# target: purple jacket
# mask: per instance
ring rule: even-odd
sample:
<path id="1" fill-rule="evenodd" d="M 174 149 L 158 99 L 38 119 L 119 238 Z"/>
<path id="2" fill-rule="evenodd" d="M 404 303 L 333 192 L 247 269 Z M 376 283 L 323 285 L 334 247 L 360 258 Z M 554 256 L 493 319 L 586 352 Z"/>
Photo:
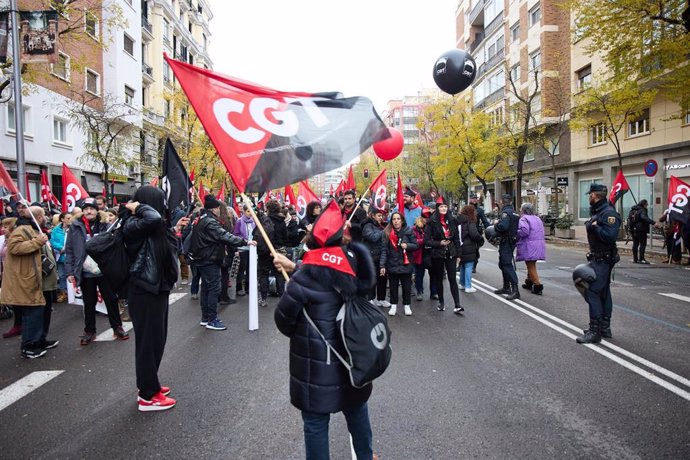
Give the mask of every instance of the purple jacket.
<path id="1" fill-rule="evenodd" d="M 520 218 L 517 232 L 519 238 L 516 247 L 516 261 L 526 261 L 545 260 L 546 251 L 544 231 L 543 223 L 538 216 L 530 215 L 524 215 Z"/>

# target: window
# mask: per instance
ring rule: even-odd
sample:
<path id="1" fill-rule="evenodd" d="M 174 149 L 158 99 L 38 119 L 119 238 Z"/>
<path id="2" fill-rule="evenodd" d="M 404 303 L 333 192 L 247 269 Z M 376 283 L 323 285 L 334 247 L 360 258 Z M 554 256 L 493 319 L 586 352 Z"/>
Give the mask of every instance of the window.
<path id="1" fill-rule="evenodd" d="M 541 71 L 541 52 L 537 51 L 530 56 L 530 73 L 534 74 Z"/>
<path id="2" fill-rule="evenodd" d="M 590 138 L 589 140 L 590 146 L 594 146 L 601 145 L 606 143 L 606 129 L 604 124 L 600 123 L 591 127 L 589 133 L 590 131 Z"/>
<path id="3" fill-rule="evenodd" d="M 9 102 L 6 107 L 7 107 L 7 132 L 12 133 L 16 133 L 15 107 L 13 102 Z M 23 109 L 24 135 L 32 135 L 33 131 L 32 130 L 31 108 L 25 105 Z"/>
<path id="4" fill-rule="evenodd" d="M 100 95 L 100 75 L 93 71 L 87 68 L 85 77 L 86 81 L 86 91 L 95 95 Z"/>
<path id="5" fill-rule="evenodd" d="M 85 26 L 85 32 L 93 38 L 98 40 L 98 32 L 99 34 L 98 27 L 99 25 L 97 16 L 90 11 L 86 10 L 84 14 Z"/>
<path id="6" fill-rule="evenodd" d="M 170 23 L 167 19 L 163 18 L 163 40 L 166 44 L 170 45 Z"/>
<path id="7" fill-rule="evenodd" d="M 645 109 L 639 117 L 634 120 L 628 122 L 628 137 L 632 137 L 644 134 L 649 133 L 649 109 Z"/>
<path id="8" fill-rule="evenodd" d="M 61 79 L 70 82 L 70 58 L 66 53 L 58 52 L 57 62 L 55 64 L 51 64 L 51 74 Z"/>
<path id="9" fill-rule="evenodd" d="M 577 72 L 577 77 L 578 81 L 577 88 L 580 92 L 591 86 L 591 64 L 582 69 Z"/>
<path id="10" fill-rule="evenodd" d="M 504 121 L 503 107 L 500 107 L 495 110 L 489 113 L 490 119 L 490 126 L 502 126 Z"/>
<path id="11" fill-rule="evenodd" d="M 207 48 L 207 38 L 205 34 L 202 34 L 203 44 L 203 48 L 205 52 Z"/>
<path id="12" fill-rule="evenodd" d="M 494 57 L 494 56 L 498 54 L 504 49 L 505 45 L 505 39 L 503 33 L 495 39 L 490 40 L 490 44 L 487 49 L 487 61 Z"/>
<path id="13" fill-rule="evenodd" d="M 171 69 L 166 60 L 163 63 L 163 76 L 164 82 L 170 82 Z"/>
<path id="14" fill-rule="evenodd" d="M 134 105 L 135 91 L 135 90 L 125 85 L 124 91 L 125 95 L 125 104 L 132 106 Z"/>
<path id="15" fill-rule="evenodd" d="M 583 193 L 579 193 L 575 194 L 579 197 L 578 219 L 590 219 L 590 206 L 588 197 L 585 193 L 590 187 L 591 183 L 601 183 L 601 179 L 591 179 L 589 180 L 579 180 L 579 190 Z M 631 194 L 625 194 L 624 196 Z"/>
<path id="16" fill-rule="evenodd" d="M 684 118 L 684 124 L 686 125 L 690 124 L 690 111 L 687 111 Z"/>
<path id="17" fill-rule="evenodd" d="M 529 145 L 526 150 L 524 160 L 525 162 L 530 161 L 534 161 L 535 159 L 535 150 L 534 146 L 530 145 Z"/>
<path id="18" fill-rule="evenodd" d="M 170 117 L 171 113 L 171 101 L 166 99 L 164 103 L 164 116 L 166 119 Z"/>
<path id="19" fill-rule="evenodd" d="M 135 55 L 134 54 L 134 40 L 126 34 L 124 34 L 124 51 L 131 56 Z"/>
<path id="20" fill-rule="evenodd" d="M 504 0 L 486 0 L 484 8 L 485 10 L 484 14 L 487 25 L 491 23 L 496 17 L 502 14 L 503 10 Z"/>
<path id="21" fill-rule="evenodd" d="M 68 121 L 64 119 L 57 117 L 53 117 L 53 143 L 68 144 Z"/>
<path id="22" fill-rule="evenodd" d="M 540 6 L 541 5 L 537 4 L 530 10 L 528 14 L 529 22 L 529 27 L 531 27 L 540 22 L 540 16 L 541 18 L 540 10 Z"/>
<path id="23" fill-rule="evenodd" d="M 520 65 L 518 64 L 511 68 L 510 73 L 511 78 L 514 83 L 519 84 L 520 80 Z"/>
<path id="24" fill-rule="evenodd" d="M 511 42 L 515 42 L 519 40 L 520 29 L 519 28 L 519 23 L 518 23 L 511 27 L 511 32 L 510 30 L 511 36 Z"/>

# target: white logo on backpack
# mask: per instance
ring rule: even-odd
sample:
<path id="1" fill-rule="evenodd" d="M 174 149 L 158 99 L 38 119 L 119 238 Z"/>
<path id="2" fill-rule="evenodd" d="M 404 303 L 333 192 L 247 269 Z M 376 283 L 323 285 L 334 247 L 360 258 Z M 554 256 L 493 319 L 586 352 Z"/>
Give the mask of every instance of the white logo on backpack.
<path id="1" fill-rule="evenodd" d="M 387 333 L 385 327 L 383 323 L 379 323 L 371 330 L 371 339 L 374 346 L 378 349 L 383 350 L 387 346 L 388 342 L 387 337 Z"/>

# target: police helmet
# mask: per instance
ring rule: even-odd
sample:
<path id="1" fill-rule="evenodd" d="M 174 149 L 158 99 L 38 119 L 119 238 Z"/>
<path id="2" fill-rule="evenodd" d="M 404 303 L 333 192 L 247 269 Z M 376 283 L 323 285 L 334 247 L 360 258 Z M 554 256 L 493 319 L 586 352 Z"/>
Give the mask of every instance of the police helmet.
<path id="1" fill-rule="evenodd" d="M 488 242 L 495 246 L 499 246 L 500 244 L 500 237 L 494 226 L 495 225 L 491 225 L 485 228 L 484 235 L 485 237 Z"/>
<path id="2" fill-rule="evenodd" d="M 591 283 L 592 283 L 597 279 L 596 273 L 592 267 L 588 264 L 579 264 L 574 270 L 572 275 L 574 284 L 582 296 L 585 297 L 585 293 Z"/>

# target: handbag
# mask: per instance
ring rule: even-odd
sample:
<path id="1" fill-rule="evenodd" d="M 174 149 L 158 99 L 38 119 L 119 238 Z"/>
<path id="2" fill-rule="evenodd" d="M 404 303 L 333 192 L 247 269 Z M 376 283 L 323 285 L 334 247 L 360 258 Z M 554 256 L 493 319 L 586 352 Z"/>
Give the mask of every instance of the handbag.
<path id="1" fill-rule="evenodd" d="M 86 242 L 87 261 L 90 259 L 116 291 L 123 287 L 127 283 L 129 276 L 129 261 L 120 224 L 121 220 L 119 219 L 104 232 L 99 233 Z"/>
<path id="2" fill-rule="evenodd" d="M 45 277 L 49 275 L 55 270 L 56 264 L 53 259 L 50 259 L 46 254 L 42 254 L 41 257 L 41 264 L 43 276 Z"/>

